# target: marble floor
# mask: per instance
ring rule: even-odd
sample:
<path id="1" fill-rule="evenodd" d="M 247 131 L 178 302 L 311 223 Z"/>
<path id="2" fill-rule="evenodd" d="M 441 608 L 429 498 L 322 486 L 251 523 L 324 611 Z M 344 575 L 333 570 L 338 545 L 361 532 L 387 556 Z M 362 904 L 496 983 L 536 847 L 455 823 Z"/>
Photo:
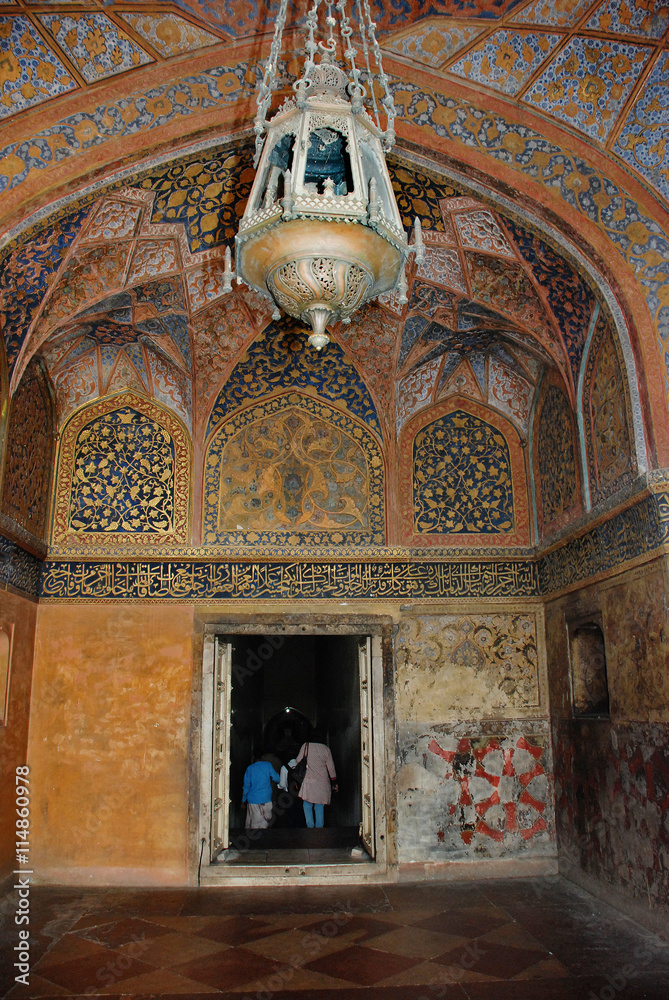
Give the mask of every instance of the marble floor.
<path id="1" fill-rule="evenodd" d="M 14 984 L 15 900 L 11 895 L 1 901 L 0 997 L 208 997 L 215 994 L 231 1000 L 494 1000 L 667 1000 L 669 996 L 669 926 L 666 941 L 567 881 L 557 877 L 464 883 L 145 890 L 85 890 L 33 887 L 31 894 L 31 985 Z"/>

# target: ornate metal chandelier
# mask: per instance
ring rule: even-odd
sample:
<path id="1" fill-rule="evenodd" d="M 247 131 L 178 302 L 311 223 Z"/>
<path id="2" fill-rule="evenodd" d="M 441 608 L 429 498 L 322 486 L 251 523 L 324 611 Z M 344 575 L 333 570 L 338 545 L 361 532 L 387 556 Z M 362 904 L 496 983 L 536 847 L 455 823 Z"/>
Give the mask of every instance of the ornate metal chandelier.
<path id="1" fill-rule="evenodd" d="M 236 268 L 226 250 L 225 285 L 229 292 L 233 275 L 273 301 L 277 319 L 281 310 L 313 327 L 309 341 L 318 351 L 329 342 L 325 327 L 339 320 L 348 323 L 356 309 L 384 292 L 396 290 L 402 303 L 406 301 L 405 263 L 412 250 L 421 261 L 424 253 L 419 219 L 415 221 L 413 246 L 408 243 L 392 188 L 384 153 L 394 146 L 394 102 L 382 64 L 368 0 L 357 0 L 357 34 L 364 56 L 369 95 L 356 61 L 358 52 L 353 46 L 354 29 L 347 13 L 347 0 L 314 0 L 306 18 L 307 35 L 303 73 L 294 85 L 295 97 L 288 98 L 269 121 L 267 115 L 276 81 L 288 0 L 281 0 L 272 46 L 257 99 L 255 179 L 236 239 Z M 386 128 L 382 131 L 370 64 L 370 48 L 384 94 L 380 101 L 385 110 Z M 337 64 L 337 29 L 347 72 Z M 373 109 L 374 120 L 364 107 L 366 99 Z"/>

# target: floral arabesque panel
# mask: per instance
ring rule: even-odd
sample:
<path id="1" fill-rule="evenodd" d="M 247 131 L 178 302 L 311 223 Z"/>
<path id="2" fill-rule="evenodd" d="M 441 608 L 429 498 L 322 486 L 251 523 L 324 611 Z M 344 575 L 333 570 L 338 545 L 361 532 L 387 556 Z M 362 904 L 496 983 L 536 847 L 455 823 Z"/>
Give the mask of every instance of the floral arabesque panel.
<path id="1" fill-rule="evenodd" d="M 545 291 L 552 311 L 558 323 L 569 359 L 574 386 L 578 380 L 584 345 L 596 301 L 593 293 L 572 267 L 568 265 L 564 257 L 557 253 L 535 234 L 507 218 L 506 224 L 520 252 L 530 266 L 535 278 Z"/>
<path id="2" fill-rule="evenodd" d="M 180 55 L 188 51 L 192 51 L 220 42 L 218 37 L 203 29 L 172 13 L 160 14 L 149 13 L 145 14 L 121 12 L 119 16 L 165 57 Z"/>
<path id="3" fill-rule="evenodd" d="M 624 124 L 615 141 L 613 149 L 631 167 L 636 169 L 649 180 L 662 195 L 669 200 L 669 52 L 665 51 L 661 53 L 645 83 L 643 90 L 635 104 L 629 110 Z"/>
<path id="4" fill-rule="evenodd" d="M 271 31 L 273 26 L 273 8 L 253 0 L 239 0 L 235 2 L 221 3 L 214 0 L 176 0 L 176 6 L 214 27 L 222 29 L 233 37 L 240 38 L 261 31 Z M 379 33 L 395 31 L 434 13 L 435 5 L 432 0 L 415 0 L 411 3 L 381 0 L 371 0 L 370 9 Z M 491 19 L 500 18 L 516 5 L 517 0 L 439 0 L 438 13 L 444 15 L 479 18 L 481 26 L 485 27 Z M 294 28 L 296 11 L 289 7 L 287 25 Z"/>
<path id="5" fill-rule="evenodd" d="M 40 21 L 48 29 L 88 83 L 92 83 L 118 73 L 153 62 L 152 57 L 142 49 L 124 32 L 107 17 L 101 13 L 70 14 L 40 14 Z"/>
<path id="6" fill-rule="evenodd" d="M 77 88 L 77 84 L 64 64 L 44 42 L 32 24 L 25 16 L 0 16 L 0 119 L 22 111 L 39 103 Z"/>
<path id="7" fill-rule="evenodd" d="M 559 41 L 561 36 L 554 34 L 523 32 L 501 29 L 471 49 L 460 59 L 449 67 L 449 73 L 484 84 L 509 95 L 515 95 L 549 55 Z"/>
<path id="8" fill-rule="evenodd" d="M 53 457 L 53 438 L 54 416 L 46 373 L 38 361 L 33 361 L 26 370 L 11 403 L 8 430 L 2 500 L 2 513 L 38 539 L 43 540 L 45 535 Z"/>
<path id="9" fill-rule="evenodd" d="M 33 239 L 17 248 L 3 263 L 0 279 L 0 306 L 3 312 L 3 333 L 7 355 L 8 366 L 11 370 L 21 349 L 25 337 L 51 282 L 79 231 L 89 209 L 81 207 L 65 216 Z"/>
<path id="10" fill-rule="evenodd" d="M 384 48 L 432 68 L 438 68 L 449 58 L 479 35 L 482 26 L 446 23 L 435 19 L 426 22 L 410 32 L 385 41 Z"/>
<path id="11" fill-rule="evenodd" d="M 535 436 L 536 462 L 538 469 L 538 491 L 540 500 L 538 512 L 542 534 L 559 529 L 578 513 L 579 494 L 576 451 L 575 447 L 573 418 L 569 402 L 563 391 L 555 385 L 550 385 L 543 398 L 538 416 L 538 429 Z"/>
<path id="12" fill-rule="evenodd" d="M 278 391 L 294 388 L 310 390 L 323 398 L 349 410 L 354 416 L 362 420 L 381 437 L 381 427 L 375 404 L 367 387 L 354 365 L 338 344 L 332 342 L 320 353 L 310 348 L 303 332 L 295 328 L 295 321 L 288 318 L 278 323 L 273 323 L 253 342 L 234 368 L 217 398 L 208 421 L 207 435 L 211 434 L 231 412 L 252 401 Z"/>
<path id="13" fill-rule="evenodd" d="M 622 353 L 608 317 L 604 314 L 600 314 L 589 351 L 583 389 L 585 432 L 592 503 L 605 498 L 632 480 L 636 472 L 636 464 L 630 430 L 632 426 L 628 384 Z"/>
<path id="14" fill-rule="evenodd" d="M 193 252 L 204 250 L 235 239 L 240 215 L 254 179 L 252 145 L 248 144 L 232 151 L 227 147 L 184 158 L 158 171 L 154 171 L 137 186 L 156 192 L 151 223 L 183 223 L 190 248 Z"/>
<path id="15" fill-rule="evenodd" d="M 652 51 L 649 47 L 626 42 L 574 36 L 547 67 L 528 92 L 524 100 L 558 118 L 594 139 L 604 143 Z"/>
<path id="16" fill-rule="evenodd" d="M 384 545 L 385 539 L 383 458 L 375 441 L 364 428 L 340 412 L 311 397 L 291 393 L 242 411 L 224 423 L 210 444 L 205 463 L 204 514 L 204 544 L 323 544 Z"/>
<path id="17" fill-rule="evenodd" d="M 190 448 L 187 434 L 181 423 L 169 412 L 132 392 L 125 392 L 92 404 L 77 412 L 64 428 L 59 454 L 53 535 L 53 543 L 80 545 L 118 543 L 120 537 L 130 544 L 183 543 L 187 542 L 190 489 Z"/>
<path id="18" fill-rule="evenodd" d="M 536 711 L 540 705 L 537 625 L 534 613 L 494 613 L 486 614 L 412 615 L 402 619 L 397 640 L 397 711 L 400 719 L 418 723 L 433 723 L 451 719 L 478 718 Z"/>
<path id="19" fill-rule="evenodd" d="M 400 447 L 400 485 L 405 544 L 420 545 L 446 544 L 488 546 L 529 543 L 528 503 L 525 471 L 520 440 L 512 425 L 494 410 L 459 396 L 454 396 L 425 412 L 418 413 L 405 427 Z"/>

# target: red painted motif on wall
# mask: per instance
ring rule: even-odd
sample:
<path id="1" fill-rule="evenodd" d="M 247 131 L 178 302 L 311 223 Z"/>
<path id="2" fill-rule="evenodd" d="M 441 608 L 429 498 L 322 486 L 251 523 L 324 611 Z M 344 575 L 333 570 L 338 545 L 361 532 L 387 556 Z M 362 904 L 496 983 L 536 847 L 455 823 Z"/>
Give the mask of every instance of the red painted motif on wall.
<path id="1" fill-rule="evenodd" d="M 615 726 L 605 720 L 597 722 L 574 720 L 562 724 L 555 743 L 556 816 L 562 847 L 568 859 L 599 879 L 625 888 L 652 905 L 668 906 L 669 902 L 669 877 L 666 860 L 669 849 L 669 725 L 656 723 L 628 723 Z"/>
<path id="2" fill-rule="evenodd" d="M 548 828 L 544 813 L 547 807 L 547 790 L 546 771 L 542 761 L 545 751 L 545 746 L 533 744 L 522 736 L 514 740 L 506 738 L 488 738 L 481 740 L 469 737 L 460 739 L 457 750 L 445 750 L 433 738 L 428 747 L 429 751 L 442 758 L 448 766 L 444 777 L 458 785 L 457 802 L 449 804 L 449 813 L 460 826 L 460 836 L 465 845 L 469 845 L 478 833 L 500 844 L 510 835 L 518 835 L 527 842 Z M 444 840 L 444 833 L 440 831 L 437 839 Z"/>

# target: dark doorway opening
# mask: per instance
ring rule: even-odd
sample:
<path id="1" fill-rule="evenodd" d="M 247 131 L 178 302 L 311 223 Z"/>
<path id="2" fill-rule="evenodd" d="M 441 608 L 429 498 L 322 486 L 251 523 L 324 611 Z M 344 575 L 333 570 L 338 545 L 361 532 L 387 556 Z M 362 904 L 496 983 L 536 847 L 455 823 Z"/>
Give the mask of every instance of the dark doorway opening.
<path id="1" fill-rule="evenodd" d="M 361 739 L 359 650 L 362 635 L 260 635 L 238 634 L 221 638 L 232 644 L 230 744 L 230 847 L 244 853 L 278 849 L 344 849 L 358 846 L 362 812 L 361 789 Z M 244 773 L 249 763 L 268 753 L 284 765 L 294 758 L 316 728 L 324 737 L 333 754 L 339 790 L 325 809 L 325 828 L 307 830 L 301 800 L 294 800 L 279 791 L 275 796 L 273 822 L 268 830 L 245 831 L 245 814 L 241 804 Z"/>

